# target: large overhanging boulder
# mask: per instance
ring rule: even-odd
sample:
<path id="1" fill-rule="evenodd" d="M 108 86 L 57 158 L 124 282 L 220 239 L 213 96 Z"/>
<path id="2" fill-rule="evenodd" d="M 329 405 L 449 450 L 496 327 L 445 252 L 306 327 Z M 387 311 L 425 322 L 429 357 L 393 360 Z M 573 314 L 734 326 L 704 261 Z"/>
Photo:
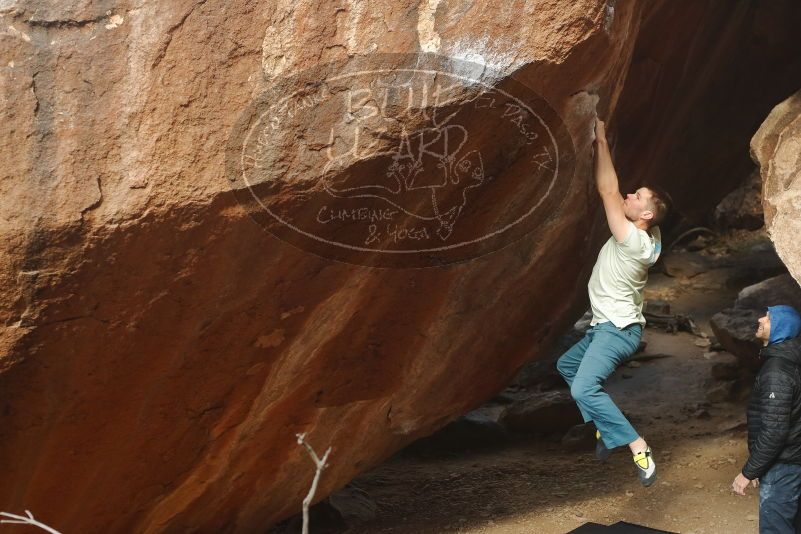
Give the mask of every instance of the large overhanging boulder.
<path id="1" fill-rule="evenodd" d="M 31 0 L 0 4 L 6 31 L 0 36 L 3 74 L 2 163 L 0 301 L 3 329 L 0 338 L 0 506 L 9 513 L 27 510 L 65 532 L 254 532 L 297 511 L 313 477 L 313 465 L 295 439 L 299 432 L 319 451 L 334 448 L 316 494 L 320 499 L 365 469 L 487 399 L 507 382 L 523 362 L 537 357 L 584 306 L 585 284 L 603 228 L 591 182 L 591 133 L 597 105 L 606 118 L 616 109 L 647 4 L 630 2 L 532 2 L 523 10 L 488 2 L 254 2 L 250 0 L 142 2 L 125 10 L 89 0 L 56 3 Z M 342 97 L 348 89 L 331 81 L 337 72 L 366 72 L 370 58 L 401 51 L 404 56 L 382 57 L 382 70 L 417 69 L 417 85 L 464 75 L 451 100 L 409 106 L 412 113 L 372 127 L 375 152 L 342 154 L 343 127 L 365 119 L 380 102 L 360 100 L 349 116 L 331 100 L 315 100 L 314 87 Z M 381 202 L 410 220 L 429 221 L 427 240 L 492 236 L 462 255 L 426 249 L 422 254 L 365 248 L 370 222 L 387 223 Z M 470 134 L 454 151 L 432 146 L 442 156 L 416 178 L 424 132 L 457 124 Z M 505 117 L 478 110 L 478 86 L 536 106 L 526 112 L 504 105 Z M 309 97 L 276 124 L 265 114 L 276 95 Z M 498 240 L 498 230 L 547 196 L 535 218 Z M 444 174 L 449 190 L 436 199 L 410 193 L 412 182 L 432 190 Z M 678 12 L 646 19 L 651 28 L 680 27 L 685 18 Z M 560 157 L 543 165 L 526 140 L 560 149 Z M 410 243 L 412 232 L 375 225 L 387 241 Z M 309 231 L 321 215 L 337 222 L 336 231 L 322 236 Z M 372 194 L 367 211 L 351 204 L 355 190 Z M 713 24 L 693 30 L 705 35 L 728 31 Z M 338 212 L 323 212 L 337 197 L 347 205 Z M 387 177 L 409 194 L 398 201 Z M 669 107 L 673 100 L 655 98 L 649 105 Z M 393 254 L 415 259 L 403 263 L 385 259 Z M 641 177 L 628 174 L 624 189 Z M 388 82 L 375 76 L 372 88 Z"/>
<path id="2" fill-rule="evenodd" d="M 766 227 L 779 255 L 797 282 L 801 283 L 801 246 L 798 241 L 801 234 L 801 90 L 776 106 L 767 117 L 751 140 L 751 155 L 755 162 L 759 164 L 762 181 L 762 193 Z"/>
<path id="3" fill-rule="evenodd" d="M 613 8 L 603 1 L 537 2 L 525 14 L 489 2 L 144 2 L 131 10 L 113 9 L 106 2 L 5 2 L 0 390 L 0 504 L 5 512 L 29 511 L 65 532 L 255 532 L 298 510 L 315 470 L 295 434 L 306 432 L 306 440 L 320 452 L 333 447 L 317 493 L 319 499 L 410 442 L 435 430 L 495 393 L 563 327 L 584 292 L 581 281 L 588 269 L 587 217 L 596 205 L 590 182 L 592 124 L 599 96 L 610 100 L 620 91 L 640 19 L 640 7 L 628 2 Z M 319 248 L 283 231 L 247 195 L 260 195 L 304 223 L 324 181 L 334 194 L 385 176 L 389 155 L 337 159 L 333 172 L 324 172 L 316 155 L 325 155 L 330 132 L 347 139 L 335 104 L 318 102 L 294 114 L 259 154 L 261 136 L 247 138 L 269 103 L 258 99 L 284 90 L 284 96 L 312 81 L 331 80 L 330 61 L 346 71 L 351 61 L 365 71 L 370 56 L 398 52 L 456 57 L 479 71 L 407 55 L 372 67 L 455 72 L 503 89 L 533 105 L 561 145 L 564 170 L 539 220 L 512 238 L 462 256 L 439 256 L 411 268 Z M 480 149 L 488 178 L 494 179 L 483 204 L 473 199 L 454 226 L 459 239 L 482 236 L 515 211 L 551 177 L 537 164 L 501 107 L 492 124 L 469 122 L 472 116 L 487 120 L 493 116 L 478 109 L 470 82 L 453 92 L 451 102 L 419 104 L 379 141 L 383 152 L 439 112 L 459 112 L 470 143 L 457 156 Z M 237 168 L 235 145 L 254 159 L 264 173 L 248 184 Z M 431 200 L 418 197 L 395 202 L 423 220 Z M 339 237 L 350 239 L 371 219 L 341 222 Z M 342 84 L 326 83 L 331 94 L 341 95 Z"/>

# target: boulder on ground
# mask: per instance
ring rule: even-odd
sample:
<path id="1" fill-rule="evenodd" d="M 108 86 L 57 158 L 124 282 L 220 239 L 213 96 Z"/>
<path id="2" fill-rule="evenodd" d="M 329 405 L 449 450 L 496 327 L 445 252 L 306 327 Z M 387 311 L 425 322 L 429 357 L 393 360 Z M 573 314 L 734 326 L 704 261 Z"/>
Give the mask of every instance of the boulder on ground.
<path id="1" fill-rule="evenodd" d="M 763 344 L 755 337 L 758 318 L 764 315 L 766 307 L 777 304 L 790 304 L 801 310 L 801 288 L 789 274 L 783 274 L 763 281 L 743 289 L 739 294 L 734 306 L 714 315 L 710 321 L 710 325 L 719 343 L 724 349 L 737 357 L 743 367 L 752 371 L 758 370 L 762 362 L 758 355 Z"/>
<path id="2" fill-rule="evenodd" d="M 768 306 L 783 304 L 790 305 L 801 311 L 801 287 L 790 274 L 783 274 L 744 288 L 738 295 L 735 307 L 742 309 L 753 309 L 764 310 Z"/>
<path id="3" fill-rule="evenodd" d="M 595 425 L 590 422 L 574 426 L 568 430 L 566 434 L 562 438 L 561 443 L 563 447 L 569 450 L 590 450 L 595 444 L 596 438 L 595 434 L 596 430 Z"/>
<path id="4" fill-rule="evenodd" d="M 736 384 L 736 380 L 725 380 L 711 385 L 707 390 L 707 400 L 714 403 L 729 402 L 735 399 Z"/>
<path id="5" fill-rule="evenodd" d="M 549 434 L 555 431 L 565 432 L 574 426 L 583 422 L 575 402 L 567 391 L 553 391 L 545 393 L 541 393 L 536 396 L 508 406 L 501 415 L 500 422 L 510 431 L 535 434 Z"/>
<path id="6" fill-rule="evenodd" d="M 734 380 L 740 376 L 742 369 L 737 361 L 728 361 L 726 362 L 717 362 L 712 365 L 711 370 L 711 374 L 714 379 L 723 381 Z"/>
<path id="7" fill-rule="evenodd" d="M 490 416 L 479 411 L 473 411 L 453 421 L 430 436 L 421 439 L 412 444 L 408 449 L 414 452 L 422 453 L 439 452 L 454 452 L 487 448 L 503 443 L 509 436 L 503 426 Z"/>
<path id="8" fill-rule="evenodd" d="M 723 231 L 735 229 L 755 230 L 761 228 L 764 224 L 764 218 L 762 206 L 762 184 L 759 170 L 757 169 L 749 175 L 746 181 L 739 187 L 727 195 L 717 206 L 714 213 L 714 219 L 716 227 Z"/>

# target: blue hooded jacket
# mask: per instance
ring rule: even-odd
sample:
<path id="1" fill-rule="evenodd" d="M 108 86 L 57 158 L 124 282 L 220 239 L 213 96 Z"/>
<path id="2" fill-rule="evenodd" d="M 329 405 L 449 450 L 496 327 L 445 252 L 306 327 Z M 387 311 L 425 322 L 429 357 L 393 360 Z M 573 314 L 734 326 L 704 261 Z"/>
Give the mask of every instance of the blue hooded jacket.
<path id="1" fill-rule="evenodd" d="M 801 332 L 801 315 L 791 306 L 785 305 L 769 306 L 768 308 L 770 328 L 769 344 L 779 343 L 797 337 Z"/>

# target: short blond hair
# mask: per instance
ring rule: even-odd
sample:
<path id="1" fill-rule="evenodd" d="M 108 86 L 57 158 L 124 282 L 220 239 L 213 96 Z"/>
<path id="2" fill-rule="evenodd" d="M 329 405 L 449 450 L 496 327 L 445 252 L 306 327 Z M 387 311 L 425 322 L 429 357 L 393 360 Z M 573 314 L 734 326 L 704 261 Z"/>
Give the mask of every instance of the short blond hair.
<path id="1" fill-rule="evenodd" d="M 649 227 L 657 226 L 664 222 L 670 210 L 671 199 L 669 195 L 663 190 L 649 186 L 644 186 L 651 192 L 651 196 L 648 202 L 648 208 L 653 214 L 653 218 L 649 220 Z"/>

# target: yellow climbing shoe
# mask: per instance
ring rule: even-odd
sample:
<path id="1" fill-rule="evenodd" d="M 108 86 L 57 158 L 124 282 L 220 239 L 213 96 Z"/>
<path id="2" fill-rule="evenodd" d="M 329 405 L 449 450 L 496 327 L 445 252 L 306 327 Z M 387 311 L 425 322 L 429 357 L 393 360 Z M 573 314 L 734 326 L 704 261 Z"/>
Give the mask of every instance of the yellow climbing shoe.
<path id="1" fill-rule="evenodd" d="M 652 452 L 649 446 L 645 451 L 633 455 L 633 459 L 634 463 L 637 468 L 640 481 L 645 487 L 652 485 L 656 479 L 656 466 L 652 456 Z"/>

